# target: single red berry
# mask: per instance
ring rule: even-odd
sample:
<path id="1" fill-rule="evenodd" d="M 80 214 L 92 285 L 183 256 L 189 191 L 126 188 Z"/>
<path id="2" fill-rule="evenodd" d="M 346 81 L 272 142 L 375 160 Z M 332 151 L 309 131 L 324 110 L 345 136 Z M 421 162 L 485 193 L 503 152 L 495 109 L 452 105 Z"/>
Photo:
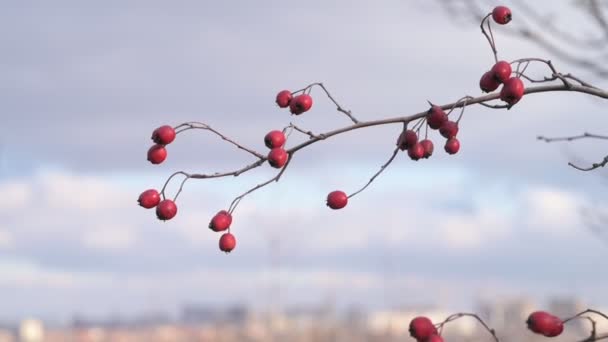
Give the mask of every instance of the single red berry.
<path id="1" fill-rule="evenodd" d="M 292 114 L 294 114 L 298 115 L 303 113 L 307 111 L 312 107 L 313 103 L 312 97 L 310 95 L 306 94 L 302 94 L 293 98 L 291 102 L 290 103 L 290 110 Z"/>
<path id="2" fill-rule="evenodd" d="M 501 25 L 504 25 L 508 23 L 512 20 L 512 14 L 511 10 L 507 7 L 503 6 L 498 6 L 494 8 L 492 12 L 492 16 L 495 22 Z"/>
<path id="3" fill-rule="evenodd" d="M 273 130 L 266 135 L 264 139 L 265 145 L 270 149 L 282 147 L 285 144 L 286 140 L 285 134 L 281 131 L 275 130 Z"/>
<path id="4" fill-rule="evenodd" d="M 512 69 L 511 64 L 505 61 L 499 61 L 492 67 L 491 72 L 493 77 L 496 82 L 502 83 L 506 82 L 510 77 L 512 72 Z"/>
<path id="5" fill-rule="evenodd" d="M 434 105 L 429 109 L 427 116 L 427 122 L 430 128 L 435 129 L 439 129 L 447 120 L 448 122 L 448 117 L 444 110 L 441 107 Z"/>
<path id="6" fill-rule="evenodd" d="M 267 158 L 270 165 L 275 168 L 279 168 L 283 167 L 286 163 L 288 159 L 288 155 L 286 151 L 282 148 L 273 148 L 269 153 Z"/>
<path id="7" fill-rule="evenodd" d="M 418 137 L 416 132 L 412 130 L 405 130 L 407 131 L 402 131 L 402 132 L 399 137 L 397 142 L 397 146 L 399 146 L 399 149 L 403 151 L 404 150 L 408 149 L 412 146 L 416 144 L 418 141 Z"/>
<path id="8" fill-rule="evenodd" d="M 153 164 L 159 164 L 163 162 L 166 158 L 167 156 L 167 152 L 164 146 L 165 145 L 156 144 L 151 147 L 148 151 L 147 156 L 147 160 L 151 162 Z"/>
<path id="9" fill-rule="evenodd" d="M 219 231 L 223 231 L 229 228 L 232 222 L 232 218 L 231 214 L 224 210 L 222 210 L 216 214 L 212 219 L 209 224 L 209 228 L 214 231 L 219 232 Z"/>
<path id="10" fill-rule="evenodd" d="M 456 136 L 459 130 L 458 124 L 456 122 L 452 121 L 447 121 L 441 126 L 440 130 L 440 134 L 444 137 L 448 139 L 452 138 Z"/>
<path id="11" fill-rule="evenodd" d="M 337 191 L 330 192 L 327 197 L 327 200 L 326 205 L 332 209 L 336 210 L 339 209 L 343 208 L 347 205 L 348 201 L 348 196 L 343 191 L 335 190 Z"/>
<path id="12" fill-rule="evenodd" d="M 424 341 L 432 336 L 437 334 L 437 330 L 430 319 L 428 317 L 420 316 L 415 318 L 410 322 L 409 329 L 410 335 L 416 339 L 420 341 Z"/>
<path id="13" fill-rule="evenodd" d="M 424 157 L 425 153 L 425 149 L 422 144 L 418 143 L 416 143 L 408 149 L 408 155 L 411 159 L 416 161 Z"/>
<path id="14" fill-rule="evenodd" d="M 559 335 L 563 329 L 563 324 L 561 320 L 555 316 L 547 312 L 543 311 L 537 311 L 530 314 L 526 322 L 529 329 L 535 333 L 550 337 L 549 335 L 555 334 Z"/>
<path id="15" fill-rule="evenodd" d="M 447 140 L 446 143 L 444 147 L 445 151 L 449 154 L 455 154 L 459 151 L 460 147 L 460 144 L 458 139 L 454 137 Z"/>
<path id="16" fill-rule="evenodd" d="M 436 334 L 435 334 L 433 335 L 432 335 L 428 338 L 423 341 L 425 342 L 444 342 L 444 340 L 440 335 Z"/>
<path id="17" fill-rule="evenodd" d="M 153 131 L 152 135 L 152 139 L 156 144 L 165 145 L 169 144 L 175 140 L 176 134 L 174 128 L 168 125 L 164 125 L 164 126 L 159 127 Z"/>
<path id="18" fill-rule="evenodd" d="M 554 325 L 552 329 L 544 336 L 549 337 L 554 337 L 558 336 L 562 333 L 564 329 L 564 325 L 562 320 L 557 317 L 554 316 Z"/>
<path id="19" fill-rule="evenodd" d="M 289 106 L 292 99 L 292 95 L 290 91 L 288 90 L 283 90 L 278 93 L 276 97 L 276 101 L 277 105 L 281 108 L 285 108 Z"/>
<path id="20" fill-rule="evenodd" d="M 424 149 L 424 153 L 423 158 L 427 159 L 432 155 L 434 150 L 434 146 L 431 140 L 427 139 L 420 141 L 420 146 L 421 144 Z"/>
<path id="21" fill-rule="evenodd" d="M 500 95 L 501 100 L 506 102 L 511 106 L 517 103 L 523 97 L 525 89 L 524 85 L 520 78 L 516 77 L 512 77 L 505 82 L 501 90 Z"/>
<path id="22" fill-rule="evenodd" d="M 144 208 L 149 209 L 155 207 L 159 204 L 160 200 L 160 195 L 157 190 L 153 189 L 149 189 L 141 193 L 138 199 L 138 204 Z"/>
<path id="23" fill-rule="evenodd" d="M 495 90 L 499 87 L 500 83 L 496 81 L 497 80 L 493 77 L 493 73 L 491 71 L 487 71 L 489 72 L 484 73 L 480 80 L 480 84 L 479 84 L 482 91 L 487 93 L 491 92 Z"/>
<path id="24" fill-rule="evenodd" d="M 230 233 L 224 233 L 220 238 L 219 242 L 219 246 L 220 250 L 224 252 L 229 253 L 236 247 L 236 240 L 234 236 Z"/>
<path id="25" fill-rule="evenodd" d="M 177 213 L 177 206 L 172 200 L 166 199 L 157 204 L 156 211 L 157 218 L 164 221 L 172 219 Z"/>

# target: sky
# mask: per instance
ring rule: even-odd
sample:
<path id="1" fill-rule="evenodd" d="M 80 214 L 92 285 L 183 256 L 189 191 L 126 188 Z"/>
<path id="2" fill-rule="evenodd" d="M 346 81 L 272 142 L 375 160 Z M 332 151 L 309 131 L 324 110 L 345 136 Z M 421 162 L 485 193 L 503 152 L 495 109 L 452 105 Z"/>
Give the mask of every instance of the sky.
<path id="1" fill-rule="evenodd" d="M 134 314 L 153 311 L 176 313 L 186 302 L 220 306 L 243 303 L 262 310 L 272 305 L 314 305 L 328 301 L 340 306 L 357 305 L 374 309 L 429 304 L 466 312 L 479 299 L 528 296 L 540 302 L 555 296 L 574 296 L 594 307 L 608 307 L 607 273 L 600 270 L 608 253 L 608 245 L 590 231 L 580 210 L 607 211 L 605 171 L 583 173 L 566 166 L 570 160 L 586 163 L 602 160 L 606 148 L 601 141 L 547 144 L 536 141 L 536 135 L 560 136 L 591 131 L 608 124 L 600 101 L 581 94 L 533 94 L 508 111 L 469 106 L 460 125 L 461 152 L 451 157 L 442 151 L 442 137 L 431 132 L 437 150 L 431 159 L 413 162 L 403 152 L 375 182 L 339 212 L 325 207 L 326 194 L 338 188 L 350 193 L 361 187 L 390 156 L 402 125 L 375 127 L 339 135 L 298 152 L 281 180 L 245 198 L 236 210 L 231 230 L 239 243 L 229 256 L 218 251 L 218 235 L 206 228 L 211 217 L 244 191 L 276 174 L 266 165 L 236 178 L 188 181 L 178 201 L 179 214 L 168 222 L 157 221 L 153 211 L 137 207 L 136 199 L 144 189 L 160 188 L 172 171 L 209 173 L 236 169 L 252 161 L 252 157 L 201 130 L 179 134 L 163 164 L 153 166 L 145 160 L 153 128 L 200 120 L 264 154 L 263 136 L 292 123 L 319 133 L 351 124 L 316 87 L 312 92 L 314 104 L 310 112 L 296 117 L 274 105 L 274 96 L 282 89 L 296 90 L 314 82 L 323 82 L 339 102 L 362 121 L 413 114 L 427 109 L 426 100 L 443 105 L 466 95 L 479 95 L 478 78 L 492 66 L 492 54 L 476 23 L 452 17 L 434 2 L 388 0 L 371 6 L 365 1 L 248 2 L 186 1 L 108 1 L 96 4 L 68 0 L 45 3 L 24 1 L 4 6 L 0 16 L 0 121 L 3 126 L 0 145 L 0 320 L 18 320 L 29 316 L 66 321 L 73 315 Z M 500 28 L 495 29 L 500 57 L 509 60 L 528 56 L 554 58 L 546 51 Z M 602 87 L 606 81 L 554 59 L 557 69 L 577 74 Z M 581 33 L 588 29 L 577 12 L 556 6 L 557 19 L 580 22 Z M 287 141 L 292 146 L 307 139 L 294 133 Z M 171 183 L 168 190 L 174 193 L 179 185 Z M 540 76 L 542 68 L 530 68 Z"/>

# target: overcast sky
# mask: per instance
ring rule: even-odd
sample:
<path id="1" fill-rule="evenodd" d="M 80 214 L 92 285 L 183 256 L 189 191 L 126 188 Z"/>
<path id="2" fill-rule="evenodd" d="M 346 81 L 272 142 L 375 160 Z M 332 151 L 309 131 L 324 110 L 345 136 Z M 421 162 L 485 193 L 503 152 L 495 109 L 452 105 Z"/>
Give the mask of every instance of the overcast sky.
<path id="1" fill-rule="evenodd" d="M 178 217 L 163 224 L 135 203 L 141 190 L 160 187 L 174 170 L 210 172 L 235 169 L 251 161 L 250 156 L 202 132 L 181 133 L 169 149 L 168 161 L 155 167 L 145 160 L 152 130 L 161 125 L 201 120 L 263 153 L 263 136 L 292 122 L 319 133 L 350 124 L 318 89 L 313 90 L 313 110 L 295 118 L 274 105 L 278 90 L 298 88 L 322 80 L 341 104 L 363 121 L 425 111 L 427 99 L 442 105 L 466 95 L 479 95 L 478 78 L 492 66 L 491 52 L 476 23 L 451 19 L 435 3 L 389 0 L 384 2 L 311 0 L 294 2 L 138 1 L 18 3 L 4 5 L 0 15 L 0 113 L 2 128 L 0 143 L 0 319 L 13 320 L 29 316 L 64 319 L 75 313 L 98 315 L 115 312 L 127 315 L 152 310 L 174 312 L 185 302 L 221 305 L 243 302 L 264 310 L 272 300 L 286 304 L 317 303 L 332 297 L 338 305 L 356 304 L 377 308 L 429 303 L 460 311 L 471 309 L 478 296 L 529 296 L 541 302 L 552 296 L 576 296 L 595 307 L 608 307 L 607 272 L 602 272 L 608 249 L 585 225 L 579 213 L 582 208 L 607 209 L 605 172 L 580 173 L 567 166 L 567 161 L 592 162 L 604 158 L 605 144 L 595 141 L 548 145 L 534 140 L 538 134 L 558 136 L 600 130 L 608 124 L 604 103 L 579 94 L 535 94 L 525 98 L 510 111 L 469 107 L 460 127 L 461 152 L 451 157 L 443 152 L 441 136 L 433 132 L 437 154 L 431 159 L 413 163 L 404 152 L 376 182 L 339 211 L 331 211 L 323 204 L 327 193 L 338 188 L 350 193 L 362 186 L 391 154 L 401 125 L 366 129 L 336 137 L 298 152 L 282 180 L 244 199 L 237 210 L 232 227 L 239 244 L 230 256 L 217 251 L 218 235 L 207 230 L 208 219 L 240 193 L 275 174 L 267 165 L 237 178 L 189 182 L 179 200 Z M 552 57 L 546 52 L 496 28 L 500 58 Z M 600 85 L 606 83 L 556 60 L 559 70 L 581 74 Z M 556 8 L 562 20 L 582 22 L 575 12 Z M 306 139 L 293 134 L 289 145 Z"/>

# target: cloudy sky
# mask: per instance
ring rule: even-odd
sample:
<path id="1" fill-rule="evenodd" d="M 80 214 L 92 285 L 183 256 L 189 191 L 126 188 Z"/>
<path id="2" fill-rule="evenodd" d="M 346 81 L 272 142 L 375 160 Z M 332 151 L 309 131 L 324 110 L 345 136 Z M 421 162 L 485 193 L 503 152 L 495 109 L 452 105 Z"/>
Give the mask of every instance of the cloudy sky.
<path id="1" fill-rule="evenodd" d="M 363 121 L 425 111 L 427 99 L 443 105 L 467 94 L 478 95 L 478 77 L 492 65 L 492 55 L 476 23 L 452 17 L 433 2 L 388 0 L 370 7 L 368 1 L 308 1 L 295 2 L 129 1 L 35 3 L 26 1 L 3 6 L 0 16 L 0 124 L 0 320 L 14 320 L 29 316 L 67 320 L 74 313 L 97 315 L 151 311 L 175 312 L 187 302 L 222 305 L 242 302 L 264 310 L 272 303 L 313 304 L 331 299 L 338 305 L 359 305 L 376 308 L 432 303 L 458 311 L 471 309 L 477 299 L 526 295 L 541 301 L 553 296 L 577 296 L 593 307 L 608 307 L 607 273 L 602 271 L 608 246 L 589 230 L 580 214 L 581 209 L 608 210 L 606 172 L 580 173 L 567 166 L 567 161 L 592 162 L 605 156 L 603 142 L 583 141 L 570 144 L 543 144 L 534 139 L 539 134 L 556 136 L 601 131 L 608 123 L 600 101 L 578 94 L 533 94 L 509 111 L 470 107 L 466 112 L 460 129 L 461 152 L 452 157 L 442 152 L 441 137 L 433 133 L 437 153 L 432 159 L 413 163 L 403 152 L 379 179 L 340 211 L 331 211 L 323 204 L 327 193 L 338 188 L 350 193 L 361 187 L 392 153 L 401 125 L 372 128 L 344 134 L 298 152 L 281 181 L 244 198 L 231 225 L 239 246 L 230 256 L 217 251 L 218 236 L 206 228 L 210 217 L 242 192 L 275 174 L 267 165 L 237 178 L 189 182 L 179 199 L 178 217 L 163 224 L 135 203 L 141 190 L 161 187 L 168 175 L 177 170 L 205 172 L 232 170 L 252 161 L 250 156 L 200 131 L 178 135 L 164 164 L 152 165 L 145 160 L 152 130 L 161 125 L 201 120 L 263 153 L 263 135 L 292 123 L 320 133 L 350 124 L 316 88 L 312 111 L 294 118 L 274 104 L 275 93 L 285 88 L 294 90 L 322 80 L 341 104 Z M 496 28 L 500 58 L 551 57 L 547 52 L 504 32 Z M 577 73 L 600 85 L 607 83 L 556 59 L 555 63 L 561 71 Z M 560 19 L 584 23 L 576 12 L 557 7 Z M 294 133 L 288 144 L 306 140 Z"/>

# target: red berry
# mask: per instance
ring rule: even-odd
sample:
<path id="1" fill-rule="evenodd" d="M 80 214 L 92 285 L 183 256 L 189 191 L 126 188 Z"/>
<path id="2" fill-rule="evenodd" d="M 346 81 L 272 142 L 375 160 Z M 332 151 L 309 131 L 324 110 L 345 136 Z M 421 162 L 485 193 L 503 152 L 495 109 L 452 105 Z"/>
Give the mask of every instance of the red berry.
<path id="1" fill-rule="evenodd" d="M 408 149 L 408 154 L 411 159 L 416 161 L 424 157 L 425 153 L 425 148 L 420 143 L 416 143 Z"/>
<path id="2" fill-rule="evenodd" d="M 433 335 L 432 335 L 428 338 L 423 341 L 425 342 L 444 342 L 444 340 L 440 335 L 436 334 L 435 334 Z"/>
<path id="3" fill-rule="evenodd" d="M 157 218 L 164 221 L 172 219 L 177 213 L 177 206 L 172 200 L 166 199 L 157 204 L 156 211 Z"/>
<path id="4" fill-rule="evenodd" d="M 286 140 L 285 134 L 281 131 L 275 130 L 273 130 L 266 135 L 264 139 L 265 145 L 270 149 L 282 147 L 285 144 Z"/>
<path id="5" fill-rule="evenodd" d="M 269 153 L 267 158 L 270 165 L 275 168 L 279 168 L 283 167 L 286 163 L 288 159 L 288 155 L 286 151 L 282 148 L 273 148 Z"/>
<path id="6" fill-rule="evenodd" d="M 176 134 L 174 128 L 168 125 L 164 125 L 164 126 L 159 127 L 153 131 L 152 135 L 152 139 L 156 144 L 165 145 L 169 144 L 175 140 Z"/>
<path id="7" fill-rule="evenodd" d="M 224 252 L 229 253 L 236 247 L 236 240 L 234 236 L 230 233 L 224 233 L 220 238 L 219 242 L 219 246 L 220 250 Z"/>
<path id="8" fill-rule="evenodd" d="M 535 333 L 543 335 L 547 337 L 553 337 L 557 336 L 563 332 L 563 322 L 557 317 L 547 312 L 543 311 L 537 311 L 530 314 L 526 322 L 529 329 Z"/>
<path id="9" fill-rule="evenodd" d="M 432 155 L 434 150 L 434 146 L 431 140 L 427 139 L 420 141 L 420 146 L 421 144 L 424 149 L 424 153 L 423 158 L 427 159 Z"/>
<path id="10" fill-rule="evenodd" d="M 440 130 L 440 134 L 444 137 L 448 139 L 452 138 L 456 136 L 459 130 L 458 124 L 455 122 L 451 121 L 447 121 L 441 126 Z"/>
<path id="11" fill-rule="evenodd" d="M 149 209 L 154 207 L 158 205 L 160 201 L 160 196 L 157 190 L 153 189 L 149 189 L 141 193 L 138 199 L 138 204 L 144 208 Z"/>
<path id="12" fill-rule="evenodd" d="M 497 80 L 493 77 L 493 73 L 491 71 L 487 71 L 489 72 L 484 73 L 480 80 L 480 87 L 482 91 L 487 93 L 491 92 L 495 90 L 499 87 L 500 83 L 496 81 Z"/>
<path id="13" fill-rule="evenodd" d="M 557 317 L 554 317 L 554 327 L 544 336 L 549 337 L 554 337 L 558 336 L 562 333 L 564 329 L 564 325 L 562 320 Z"/>
<path id="14" fill-rule="evenodd" d="M 216 214 L 212 219 L 209 224 L 209 228 L 214 231 L 219 232 L 219 231 L 223 231 L 229 228 L 232 222 L 232 218 L 231 214 L 224 210 L 222 210 Z"/>
<path id="15" fill-rule="evenodd" d="M 276 101 L 277 105 L 281 108 L 284 108 L 288 107 L 292 99 L 292 95 L 290 91 L 288 90 L 283 90 L 278 93 L 276 97 Z"/>
<path id="16" fill-rule="evenodd" d="M 523 97 L 525 89 L 524 85 L 520 78 L 512 77 L 505 82 L 502 89 L 500 93 L 500 99 L 506 102 L 511 106 L 517 103 Z"/>
<path id="17" fill-rule="evenodd" d="M 415 318 L 410 322 L 409 329 L 410 335 L 416 339 L 420 341 L 424 341 L 432 336 L 437 334 L 437 330 L 430 319 L 424 316 L 420 316 Z"/>
<path id="18" fill-rule="evenodd" d="M 460 144 L 458 139 L 454 137 L 447 140 L 444 148 L 447 153 L 450 154 L 455 154 L 459 151 L 460 147 Z"/>
<path id="19" fill-rule="evenodd" d="M 302 94 L 293 98 L 290 104 L 290 110 L 292 114 L 294 114 L 298 115 L 303 113 L 307 111 L 312 107 L 313 101 L 311 96 L 307 94 Z"/>
<path id="20" fill-rule="evenodd" d="M 433 105 L 429 110 L 427 116 L 427 122 L 430 128 L 435 129 L 439 129 L 443 124 L 445 122 L 448 120 L 448 117 L 444 110 L 442 109 L 438 106 Z"/>
<path id="21" fill-rule="evenodd" d="M 347 205 L 348 201 L 348 196 L 343 191 L 335 190 L 337 191 L 330 192 L 327 197 L 327 200 L 326 205 L 332 209 L 336 210 L 339 209 L 343 208 Z"/>
<path id="22" fill-rule="evenodd" d="M 403 151 L 404 150 L 408 149 L 412 146 L 416 144 L 418 141 L 418 137 L 415 131 L 411 130 L 406 130 L 401 133 L 399 137 L 397 142 L 397 146 L 399 146 L 399 149 Z"/>
<path id="23" fill-rule="evenodd" d="M 504 25 L 508 23 L 512 20 L 512 14 L 511 10 L 507 7 L 503 6 L 498 6 L 494 8 L 492 12 L 492 16 L 495 22 L 499 24 Z"/>
<path id="24" fill-rule="evenodd" d="M 499 61 L 492 67 L 491 72 L 493 77 L 497 82 L 502 83 L 506 82 L 510 77 L 512 72 L 512 69 L 511 64 L 505 61 Z"/>
<path id="25" fill-rule="evenodd" d="M 147 156 L 147 160 L 151 162 L 153 164 L 159 164 L 163 162 L 166 158 L 167 156 L 167 152 L 164 146 L 164 145 L 155 144 L 148 151 Z"/>

